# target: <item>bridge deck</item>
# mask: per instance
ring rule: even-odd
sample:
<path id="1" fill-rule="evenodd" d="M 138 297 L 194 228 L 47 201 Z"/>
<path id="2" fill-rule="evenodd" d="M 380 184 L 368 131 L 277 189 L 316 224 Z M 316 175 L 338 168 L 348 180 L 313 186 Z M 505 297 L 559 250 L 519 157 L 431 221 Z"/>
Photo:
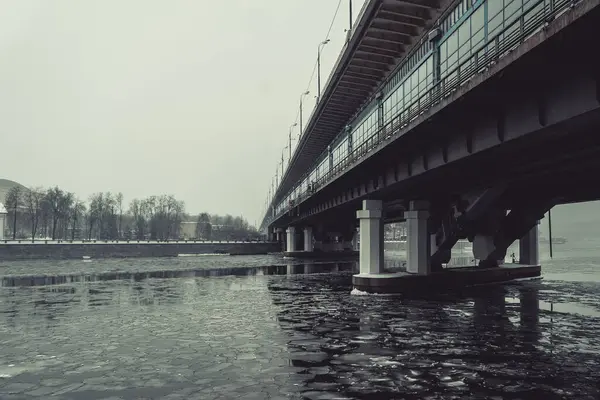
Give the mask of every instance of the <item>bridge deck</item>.
<path id="1" fill-rule="evenodd" d="M 432 24 L 451 0 L 372 0 L 365 3 L 349 40 L 343 49 L 326 84 L 319 102 L 307 125 L 275 195 L 275 201 L 279 200 L 317 160 L 335 136 L 342 132 L 346 124 L 361 111 L 362 107 L 370 103 L 386 79 L 423 40 Z"/>
<path id="2" fill-rule="evenodd" d="M 464 91 L 461 85 L 471 89 L 475 86 L 465 84 L 477 76 L 489 76 L 488 71 L 505 59 L 521 46 L 525 53 L 533 46 L 526 43 L 527 39 L 541 35 L 545 37 L 549 22 L 559 29 L 575 19 L 572 15 L 580 16 L 598 6 L 599 0 L 587 0 L 575 2 L 568 0 L 556 0 L 551 4 L 545 0 L 505 0 L 511 4 L 518 3 L 520 7 L 497 7 L 500 2 L 488 0 L 479 0 L 472 3 L 472 7 L 457 8 L 440 20 L 440 27 L 448 26 L 435 45 L 428 41 L 421 43 L 421 54 L 417 51 L 405 59 L 398 72 L 384 84 L 383 94 L 371 102 L 352 122 L 352 129 L 337 136 L 333 142 L 332 151 L 323 153 L 316 164 L 305 173 L 294 189 L 288 192 L 281 200 L 272 204 L 273 208 L 263 221 L 263 228 L 284 215 L 291 208 L 310 198 L 337 177 L 342 175 L 376 153 L 389 142 L 398 139 L 418 120 L 426 117 L 425 113 L 444 105 L 448 99 L 454 99 Z M 565 18 L 556 18 L 570 12 Z"/>

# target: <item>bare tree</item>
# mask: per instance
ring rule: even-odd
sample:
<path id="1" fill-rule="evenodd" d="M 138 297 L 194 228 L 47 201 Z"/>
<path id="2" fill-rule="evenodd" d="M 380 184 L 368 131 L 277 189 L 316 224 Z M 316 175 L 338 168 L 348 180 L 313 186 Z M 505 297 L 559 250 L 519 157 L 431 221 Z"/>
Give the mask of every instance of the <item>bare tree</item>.
<path id="1" fill-rule="evenodd" d="M 16 239 L 17 227 L 17 218 L 20 206 L 22 205 L 23 201 L 24 194 L 20 186 L 14 186 L 9 189 L 6 195 L 5 200 L 5 205 L 9 213 L 12 212 L 13 221 L 12 230 L 12 235 L 14 241 Z"/>
<path id="2" fill-rule="evenodd" d="M 35 240 L 39 220 L 41 212 L 41 204 L 43 200 L 44 196 L 44 192 L 42 188 L 30 188 L 25 194 L 25 206 L 27 210 L 30 220 L 31 226 L 31 235 L 32 241 Z"/>
<path id="3" fill-rule="evenodd" d="M 62 233 L 61 237 L 66 239 L 68 236 L 68 229 L 70 221 L 72 217 L 72 210 L 75 200 L 75 195 L 70 192 L 63 192 L 59 202 L 59 215 L 62 227 Z"/>
<path id="4" fill-rule="evenodd" d="M 100 224 L 101 215 L 103 210 L 103 204 L 104 198 L 103 193 L 96 193 L 91 195 L 89 201 L 89 206 L 87 220 L 88 218 L 88 240 L 91 240 L 94 231 L 94 227 Z"/>
<path id="5" fill-rule="evenodd" d="M 45 198 L 48 203 L 51 214 L 52 224 L 51 237 L 53 241 L 56 237 L 56 231 L 59 220 L 61 216 L 61 204 L 64 193 L 60 188 L 56 187 L 47 190 Z"/>
<path id="6" fill-rule="evenodd" d="M 135 199 L 131 201 L 129 208 L 129 212 L 132 216 L 136 232 L 136 238 L 139 240 L 144 239 L 145 233 L 146 221 L 144 217 L 144 214 L 141 200 Z"/>
<path id="7" fill-rule="evenodd" d="M 118 218 L 118 238 L 121 238 L 123 234 L 122 229 L 123 209 L 123 194 L 120 192 L 116 194 L 115 199 L 118 212 L 119 213 Z"/>
<path id="8" fill-rule="evenodd" d="M 75 240 L 75 233 L 79 222 L 85 213 L 86 209 L 85 205 L 78 199 L 74 201 L 74 202 L 70 210 L 71 230 L 71 240 Z"/>
<path id="9" fill-rule="evenodd" d="M 211 238 L 211 231 L 212 229 L 210 217 L 207 213 L 200 213 L 197 220 L 196 231 L 196 237 L 208 240 L 212 239 Z"/>
<path id="10" fill-rule="evenodd" d="M 49 204 L 46 198 L 46 196 L 42 199 L 41 208 L 41 216 L 40 214 L 41 227 L 43 234 L 44 237 L 48 237 L 48 230 L 50 221 L 52 214 L 52 212 Z"/>

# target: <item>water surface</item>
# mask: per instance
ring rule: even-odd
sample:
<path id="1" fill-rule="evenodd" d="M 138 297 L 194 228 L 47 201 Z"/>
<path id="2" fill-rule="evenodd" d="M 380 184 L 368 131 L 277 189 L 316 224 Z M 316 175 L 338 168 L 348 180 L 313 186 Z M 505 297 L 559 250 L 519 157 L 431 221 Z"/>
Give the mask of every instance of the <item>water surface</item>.
<path id="1" fill-rule="evenodd" d="M 457 293 L 413 300 L 396 296 L 350 296 L 353 263 L 306 263 L 273 256 L 239 257 L 215 256 L 162 259 L 14 262 L 0 264 L 0 399 L 117 399 L 157 398 L 175 399 L 315 399 L 530 398 L 534 399 L 593 398 L 600 396 L 600 340 L 600 282 L 598 254 L 579 251 L 573 255 L 544 261 L 545 280 L 467 290 Z M 402 260 L 390 260 L 395 266 Z"/>

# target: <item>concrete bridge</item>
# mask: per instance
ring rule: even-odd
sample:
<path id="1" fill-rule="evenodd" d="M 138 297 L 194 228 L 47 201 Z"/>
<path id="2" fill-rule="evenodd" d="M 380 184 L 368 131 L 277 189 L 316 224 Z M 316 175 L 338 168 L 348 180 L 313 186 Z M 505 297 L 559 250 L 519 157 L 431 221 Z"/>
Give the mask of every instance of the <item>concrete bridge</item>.
<path id="1" fill-rule="evenodd" d="M 591 181 L 600 171 L 600 62 L 594 49 L 600 33 L 600 0 L 410 0 L 370 0 L 364 5 L 350 39 L 340 55 L 319 102 L 280 181 L 261 226 L 273 236 L 286 242 L 287 251 L 311 251 L 336 237 L 349 249 L 360 225 L 360 274 L 354 284 L 368 285 L 364 277 L 388 277 L 383 270 L 383 223 L 406 220 L 408 241 L 407 273 L 424 276 L 440 272 L 451 256 L 451 249 L 459 239 L 469 239 L 480 268 L 493 268 L 503 263 L 508 246 L 520 239 L 520 264 L 539 267 L 537 226 L 540 220 L 554 205 L 600 199 L 600 186 Z"/>

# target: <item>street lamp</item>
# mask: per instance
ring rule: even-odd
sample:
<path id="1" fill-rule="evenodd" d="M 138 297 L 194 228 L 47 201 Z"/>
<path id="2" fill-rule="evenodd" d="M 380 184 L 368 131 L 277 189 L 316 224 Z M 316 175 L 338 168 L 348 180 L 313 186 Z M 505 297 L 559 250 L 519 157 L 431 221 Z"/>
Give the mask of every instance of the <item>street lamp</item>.
<path id="1" fill-rule="evenodd" d="M 352 33 L 353 14 L 352 9 L 352 0 L 349 0 L 349 24 L 348 33 L 349 31 L 348 38 L 348 42 L 350 38 Z"/>
<path id="2" fill-rule="evenodd" d="M 320 56 L 323 46 L 330 42 L 330 39 L 326 39 L 326 40 L 320 43 L 318 47 L 317 69 L 318 92 L 317 97 L 317 103 L 318 103 L 320 99 L 321 89 L 320 68 Z"/>
<path id="3" fill-rule="evenodd" d="M 308 90 L 301 94 L 300 99 L 299 118 L 300 127 L 299 125 L 300 132 L 299 133 L 299 139 L 302 135 L 303 131 L 303 102 L 302 104 L 303 97 L 309 95 L 310 92 Z"/>
<path id="4" fill-rule="evenodd" d="M 289 128 L 289 141 L 288 145 L 289 149 L 289 155 L 288 166 L 291 161 L 291 151 L 292 153 L 291 145 L 292 137 L 291 135 L 293 127 L 297 126 L 297 123 L 293 123 Z"/>
<path id="5" fill-rule="evenodd" d="M 287 147 L 287 146 L 282 150 L 281 163 L 281 177 L 283 180 L 284 170 L 284 156 L 285 150 Z"/>

